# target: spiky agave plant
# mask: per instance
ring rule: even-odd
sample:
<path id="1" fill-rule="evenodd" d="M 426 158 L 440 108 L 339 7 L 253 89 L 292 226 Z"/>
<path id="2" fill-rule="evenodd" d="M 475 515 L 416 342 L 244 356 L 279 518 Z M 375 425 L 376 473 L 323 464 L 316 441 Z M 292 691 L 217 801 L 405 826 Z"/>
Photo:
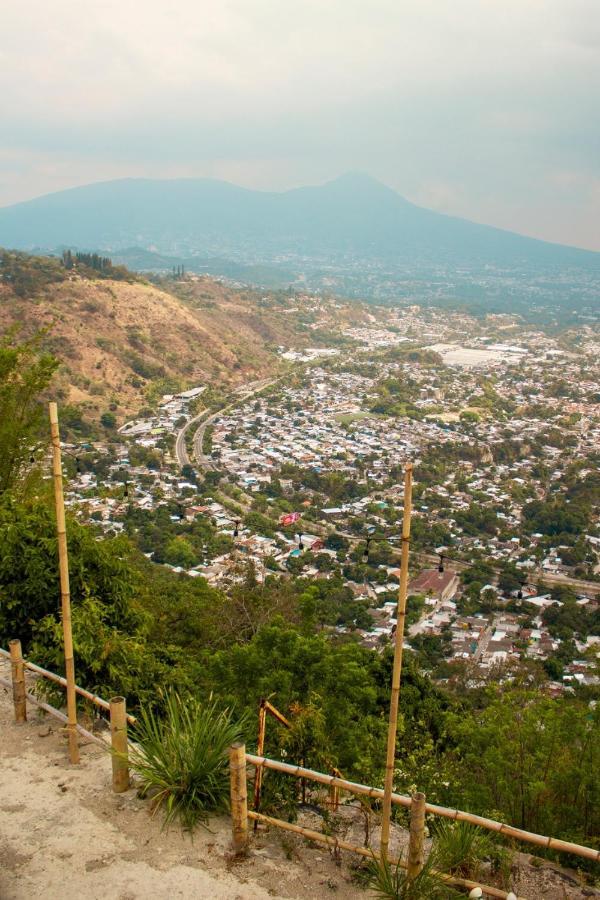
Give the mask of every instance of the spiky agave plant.
<path id="1" fill-rule="evenodd" d="M 458 892 L 445 882 L 436 870 L 437 866 L 435 854 L 430 854 L 421 871 L 415 878 L 409 880 L 405 869 L 398 864 L 393 866 L 387 861 L 373 861 L 369 868 L 369 886 L 381 900 L 452 900 L 461 896 Z"/>
<path id="2" fill-rule="evenodd" d="M 205 704 L 193 697 L 182 698 L 176 691 L 163 694 L 163 713 L 159 715 L 151 709 L 143 709 L 133 730 L 132 738 L 135 743 L 130 755 L 130 766 L 140 779 L 142 796 L 152 792 L 154 808 L 164 810 L 166 826 L 178 817 L 185 828 L 191 830 L 199 823 L 206 823 L 209 813 L 227 810 L 229 798 L 228 747 L 240 739 L 246 722 L 235 721 L 229 709 L 218 709 L 215 702 Z"/>
<path id="3" fill-rule="evenodd" d="M 442 821 L 435 823 L 432 827 L 438 865 L 445 872 L 468 878 L 477 878 L 482 861 L 491 856 L 494 850 L 494 842 L 482 829 L 462 821 L 452 822 Z"/>

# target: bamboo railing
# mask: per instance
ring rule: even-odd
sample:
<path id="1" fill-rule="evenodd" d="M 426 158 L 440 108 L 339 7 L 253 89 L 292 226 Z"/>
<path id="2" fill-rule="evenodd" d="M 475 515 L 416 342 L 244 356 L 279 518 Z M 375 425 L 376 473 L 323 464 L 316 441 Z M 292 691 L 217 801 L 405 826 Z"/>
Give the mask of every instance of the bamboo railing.
<path id="1" fill-rule="evenodd" d="M 72 755 L 73 740 L 72 731 L 112 752 L 112 784 L 114 792 L 119 793 L 126 791 L 130 784 L 128 752 L 127 725 L 136 723 L 136 717 L 126 714 L 126 702 L 124 697 L 115 697 L 108 701 L 74 684 L 69 683 L 67 679 L 53 673 L 23 658 L 20 640 L 11 640 L 9 652 L 0 647 L 0 656 L 11 660 L 11 682 L 0 676 L 0 685 L 12 690 L 16 724 L 24 724 L 27 719 L 27 702 L 36 706 L 65 725 L 69 736 L 70 761 L 79 763 L 79 752 L 75 760 Z M 24 674 L 25 669 L 29 669 L 36 674 L 82 696 L 94 705 L 109 712 L 110 729 L 111 737 L 110 744 L 102 738 L 86 729 L 67 715 L 26 690 Z"/>
<path id="2" fill-rule="evenodd" d="M 385 795 L 384 790 L 344 779 L 337 774 L 330 775 L 299 766 L 247 753 L 243 744 L 236 744 L 230 750 L 231 804 L 234 854 L 244 854 L 248 846 L 248 819 L 303 835 L 308 839 L 374 859 L 380 859 L 381 855 L 367 847 L 360 847 L 340 839 L 247 809 L 247 765 L 254 766 L 257 773 L 269 769 L 327 786 L 337 796 L 342 790 L 358 796 L 367 796 L 381 802 Z M 563 852 L 600 862 L 600 850 L 523 830 L 482 816 L 426 802 L 424 795 L 416 794 L 412 797 L 392 792 L 391 803 L 410 809 L 410 827 L 408 861 L 388 860 L 408 869 L 414 878 L 423 866 L 424 819 L 426 813 L 468 823 L 515 840 L 526 842 L 557 852 Z M 94 704 L 110 713 L 111 745 L 76 722 L 76 732 L 86 739 L 113 751 L 113 792 L 127 791 L 129 785 L 127 722 L 135 723 L 135 717 L 127 714 L 124 697 L 113 698 L 109 702 L 76 685 L 75 691 Z M 11 681 L 0 676 L 0 685 L 12 691 L 16 724 L 24 724 L 27 719 L 27 702 L 32 703 L 67 726 L 71 725 L 68 716 L 26 690 L 24 676 L 25 668 L 64 687 L 67 680 L 22 658 L 20 640 L 10 641 L 10 652 L 0 648 L 0 655 L 11 662 Z M 468 889 L 479 888 L 488 896 L 505 900 L 511 895 L 497 888 L 439 873 L 448 882 Z"/>
<path id="3" fill-rule="evenodd" d="M 328 835 L 282 820 L 249 810 L 247 814 L 249 819 L 298 834 L 308 840 L 325 844 L 336 850 L 345 850 L 362 856 L 371 860 L 379 860 L 379 855 L 370 849 L 349 843 L 334 836 Z M 437 873 L 445 882 L 470 890 L 479 887 L 486 894 L 499 900 L 506 900 L 511 896 L 509 892 L 490 886 L 485 886 L 477 882 L 466 879 L 450 876 L 443 873 Z M 402 868 L 408 868 L 402 860 L 388 859 L 391 865 L 398 865 Z M 526 900 L 522 897 L 517 897 L 516 900 Z"/>
<path id="4" fill-rule="evenodd" d="M 574 854 L 600 863 L 600 850 L 550 837 L 537 834 L 484 817 L 459 810 L 425 802 L 424 807 L 425 813 L 468 823 L 512 839 L 534 844 L 549 850 Z M 372 787 L 302 767 L 246 753 L 246 762 L 257 768 L 270 769 L 318 783 L 357 795 L 368 796 L 381 802 L 384 797 L 384 790 Z M 411 797 L 392 792 L 391 803 L 410 809 L 413 802 Z"/>
<path id="5" fill-rule="evenodd" d="M 23 659 L 23 664 L 25 668 L 61 686 L 66 688 L 67 684 L 66 678 L 49 671 L 34 663 L 27 660 Z M 75 689 L 76 693 L 96 706 L 110 713 L 110 702 L 75 684 Z M 127 714 L 127 720 L 128 724 L 135 724 L 136 720 L 135 716 Z M 0 647 L 0 655 L 6 658 L 10 658 L 10 653 Z"/>
<path id="6" fill-rule="evenodd" d="M 33 694 L 29 692 L 25 692 L 23 696 L 27 702 L 31 703 L 41 709 L 54 718 L 66 725 L 68 724 L 68 718 L 64 713 L 41 700 Z M 106 748 L 109 745 L 99 736 L 90 732 L 78 723 L 77 728 L 78 733 L 87 740 L 92 741 Z M 0 686 L 10 689 L 12 682 L 0 676 Z M 15 719 L 19 725 L 24 720 L 19 720 L 15 715 Z"/>
<path id="7" fill-rule="evenodd" d="M 232 824 L 232 847 L 234 855 L 243 856 L 248 852 L 248 819 L 298 834 L 308 840 L 326 844 L 336 850 L 345 850 L 379 862 L 383 861 L 406 869 L 408 877 L 414 879 L 424 867 L 424 833 L 426 804 L 424 795 L 418 793 L 412 798 L 405 798 L 401 795 L 391 794 L 391 803 L 407 800 L 410 807 L 410 823 L 408 860 L 389 858 L 386 848 L 378 852 L 369 847 L 356 845 L 342 839 L 251 810 L 247 810 L 246 764 L 254 765 L 256 769 L 267 768 L 330 786 L 334 785 L 352 793 L 373 796 L 383 801 L 384 791 L 304 768 L 245 753 L 244 744 L 234 744 L 230 749 L 231 802 Z M 468 890 L 479 889 L 485 894 L 498 900 L 508 900 L 515 897 L 514 893 L 442 872 L 436 872 L 440 879 L 449 884 Z M 522 897 L 515 900 L 526 900 Z"/>

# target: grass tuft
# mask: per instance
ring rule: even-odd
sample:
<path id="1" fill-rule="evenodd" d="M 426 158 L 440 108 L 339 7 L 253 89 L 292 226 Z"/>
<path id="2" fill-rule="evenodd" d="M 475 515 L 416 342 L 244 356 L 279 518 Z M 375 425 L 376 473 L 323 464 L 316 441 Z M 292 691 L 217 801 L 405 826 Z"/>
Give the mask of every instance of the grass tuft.
<path id="1" fill-rule="evenodd" d="M 434 870 L 438 865 L 434 854 L 430 855 L 421 871 L 414 879 L 409 880 L 405 869 L 398 864 L 393 866 L 387 861 L 373 861 L 369 868 L 369 887 L 380 900 L 453 900 L 462 896 L 443 880 Z"/>
<path id="2" fill-rule="evenodd" d="M 141 796 L 151 793 L 155 810 L 161 808 L 165 815 L 165 826 L 178 818 L 186 830 L 193 830 L 199 823 L 206 824 L 209 813 L 225 811 L 229 805 L 229 784 L 228 751 L 231 744 L 241 739 L 244 723 L 235 722 L 229 709 L 218 710 L 214 702 L 205 705 L 193 697 L 182 698 L 175 691 L 164 695 L 164 712 L 160 717 L 150 709 L 143 709 L 132 732 L 132 739 L 136 745 L 130 753 L 130 765 L 141 781 Z"/>

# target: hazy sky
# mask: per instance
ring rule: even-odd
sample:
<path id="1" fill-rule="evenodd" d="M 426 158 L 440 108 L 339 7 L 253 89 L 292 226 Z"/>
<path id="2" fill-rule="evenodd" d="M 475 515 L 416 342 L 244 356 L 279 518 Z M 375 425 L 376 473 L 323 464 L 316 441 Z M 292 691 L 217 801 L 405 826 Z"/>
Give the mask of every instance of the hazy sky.
<path id="1" fill-rule="evenodd" d="M 536 236 L 600 250 L 600 0 L 170 0 L 3 0 L 0 31 L 0 206 L 78 184 L 124 176 L 217 176 L 251 187 L 279 189 L 324 181 L 351 169 L 370 173 L 419 204 Z"/>

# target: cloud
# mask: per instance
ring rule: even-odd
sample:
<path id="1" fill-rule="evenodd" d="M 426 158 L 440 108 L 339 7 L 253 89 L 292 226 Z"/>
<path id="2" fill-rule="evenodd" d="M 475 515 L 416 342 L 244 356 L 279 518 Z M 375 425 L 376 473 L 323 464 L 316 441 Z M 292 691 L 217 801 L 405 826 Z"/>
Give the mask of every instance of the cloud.
<path id="1" fill-rule="evenodd" d="M 556 189 L 560 172 L 576 172 L 588 186 L 599 176 L 600 128 L 595 110 L 600 79 L 600 15 L 595 0 L 506 0 L 503 4 L 468 0 L 371 0 L 207 0 L 203 2 L 154 0 L 54 1 L 5 0 L 0 48 L 0 118 L 4 156 L 0 156 L 0 204 L 59 187 L 123 175 L 219 175 L 254 186 L 279 188 L 328 178 L 348 169 L 364 169 L 414 199 L 422 197 L 446 210 L 515 228 L 522 227 L 524 198 L 529 198 L 527 226 L 543 238 L 561 226 L 548 223 L 547 210 L 558 198 L 570 220 L 561 239 L 600 247 L 584 213 L 578 226 L 572 207 L 582 191 L 574 186 Z"/>

